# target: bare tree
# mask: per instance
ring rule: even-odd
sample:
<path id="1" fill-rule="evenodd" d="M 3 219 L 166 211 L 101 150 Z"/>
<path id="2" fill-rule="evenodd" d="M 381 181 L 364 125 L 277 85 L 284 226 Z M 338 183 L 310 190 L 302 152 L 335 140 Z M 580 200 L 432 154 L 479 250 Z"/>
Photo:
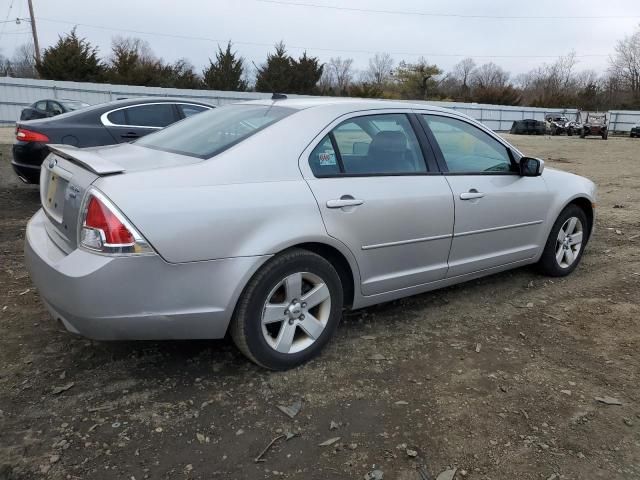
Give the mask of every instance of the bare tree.
<path id="1" fill-rule="evenodd" d="M 348 91 L 348 88 L 352 81 L 354 73 L 352 69 L 353 62 L 352 58 L 344 59 L 340 57 L 331 58 L 326 68 L 331 71 L 331 78 L 333 82 L 333 86 L 339 95 Z"/>
<path id="2" fill-rule="evenodd" d="M 629 90 L 635 100 L 640 100 L 640 26 L 635 33 L 626 37 L 618 42 L 615 48 L 615 53 L 610 60 L 612 74 L 620 79 L 625 87 Z"/>
<path id="3" fill-rule="evenodd" d="M 393 59 L 389 53 L 376 53 L 374 57 L 369 60 L 369 66 L 364 75 L 365 80 L 377 86 L 381 86 L 388 82 L 391 79 L 394 63 Z"/>
<path id="4" fill-rule="evenodd" d="M 35 60 L 35 49 L 33 43 L 26 43 L 17 47 L 11 60 L 11 67 L 13 76 L 21 78 L 36 78 L 38 77 Z"/>
<path id="5" fill-rule="evenodd" d="M 471 78 L 471 82 L 474 86 L 482 88 L 488 88 L 503 87 L 508 84 L 510 75 L 504 69 L 491 62 L 482 65 L 477 68 L 472 70 L 469 74 Z"/>
<path id="6" fill-rule="evenodd" d="M 469 57 L 464 59 L 458 63 L 453 67 L 452 74 L 453 78 L 457 80 L 460 84 L 463 89 L 468 89 L 469 87 L 471 76 L 476 67 L 476 62 L 471 58 Z"/>

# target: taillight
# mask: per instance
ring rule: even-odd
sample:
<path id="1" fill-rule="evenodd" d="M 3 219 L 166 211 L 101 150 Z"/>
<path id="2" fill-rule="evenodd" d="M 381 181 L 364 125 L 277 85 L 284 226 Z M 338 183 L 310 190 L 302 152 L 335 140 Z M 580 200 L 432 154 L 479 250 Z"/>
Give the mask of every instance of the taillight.
<path id="1" fill-rule="evenodd" d="M 153 249 L 129 222 L 106 197 L 95 189 L 90 189 L 85 198 L 81 216 L 82 220 L 79 236 L 79 244 L 89 250 L 106 254 L 121 255 L 144 254 L 153 253 Z"/>
<path id="2" fill-rule="evenodd" d="M 16 130 L 16 139 L 20 141 L 29 142 L 49 142 L 50 140 L 48 136 L 44 134 L 34 131 L 19 127 Z"/>

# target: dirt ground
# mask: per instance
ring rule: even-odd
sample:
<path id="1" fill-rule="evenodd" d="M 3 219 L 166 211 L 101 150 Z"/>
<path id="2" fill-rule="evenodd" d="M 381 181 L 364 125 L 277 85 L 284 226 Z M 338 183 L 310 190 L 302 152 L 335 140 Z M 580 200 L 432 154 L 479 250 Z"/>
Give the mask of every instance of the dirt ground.
<path id="1" fill-rule="evenodd" d="M 385 480 L 451 479 L 444 471 L 457 469 L 455 479 L 640 479 L 640 140 L 622 138 L 580 140 L 576 137 L 508 137 L 527 154 L 543 158 L 549 166 L 589 176 L 600 186 L 596 233 L 578 270 L 568 278 L 550 280 L 529 267 L 348 314 L 332 343 L 317 360 L 287 373 L 266 372 L 245 360 L 229 341 L 98 343 L 69 334 L 48 317 L 23 267 L 22 250 L 25 223 L 38 207 L 38 192 L 31 187 L 3 187 L 0 196 L 0 479 L 271 479 L 361 479 L 374 470 L 382 470 Z M 276 408 L 301 401 L 301 410 L 292 420 Z M 272 439 L 290 434 L 277 440 L 260 462 L 253 461 Z M 595 397 L 614 397 L 621 405 L 602 404 Z M 1 146 L 1 162 L 9 162 L 9 146 Z M 318 445 L 339 436 L 330 446 Z"/>

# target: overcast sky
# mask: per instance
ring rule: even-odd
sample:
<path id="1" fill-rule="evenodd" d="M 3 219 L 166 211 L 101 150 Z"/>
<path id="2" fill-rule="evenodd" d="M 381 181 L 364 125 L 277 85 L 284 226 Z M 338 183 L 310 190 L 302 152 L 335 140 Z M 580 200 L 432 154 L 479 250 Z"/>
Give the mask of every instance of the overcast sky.
<path id="1" fill-rule="evenodd" d="M 565 0 L 534 0 L 526 2 L 515 0 L 451 0 L 444 2 L 409 0 L 267 0 L 186 0 L 174 1 L 152 0 L 33 0 L 42 48 L 53 44 L 59 35 L 78 25 L 78 32 L 99 47 L 102 56 L 108 56 L 111 37 L 115 35 L 137 36 L 148 41 L 157 55 L 170 62 L 185 56 L 200 70 L 214 54 L 217 42 L 233 41 L 236 49 L 248 62 L 262 63 L 275 42 L 283 40 L 292 55 L 297 56 L 305 49 L 325 62 L 332 56 L 353 57 L 357 69 L 366 69 L 368 58 L 376 52 L 390 52 L 396 60 L 414 61 L 421 55 L 446 70 L 466 56 L 471 56 L 479 63 L 494 61 L 515 75 L 574 50 L 579 58 L 578 69 L 604 70 L 616 41 L 634 31 L 640 23 L 640 0 Z M 29 40 L 29 24 L 0 24 L 0 53 L 10 57 L 16 46 Z M 0 20 L 28 16 L 27 0 L 0 0 Z M 318 5 L 367 10 L 363 11 L 317 8 L 308 5 Z M 610 18 L 540 18 L 541 17 L 586 17 L 605 16 Z M 430 16 L 423 13 L 450 15 L 446 16 Z M 478 18 L 483 16 L 504 18 Z"/>

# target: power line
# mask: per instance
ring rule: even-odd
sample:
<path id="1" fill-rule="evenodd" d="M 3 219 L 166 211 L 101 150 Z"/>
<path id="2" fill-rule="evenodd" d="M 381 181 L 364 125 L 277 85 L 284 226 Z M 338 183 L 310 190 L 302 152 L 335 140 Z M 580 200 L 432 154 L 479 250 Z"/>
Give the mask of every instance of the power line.
<path id="1" fill-rule="evenodd" d="M 434 17 L 480 19 L 521 20 L 589 20 L 612 19 L 619 19 L 640 18 L 640 15 L 609 15 L 587 16 L 525 16 L 497 15 L 467 14 L 426 12 L 416 11 L 390 10 L 351 7 L 347 7 L 290 1 L 276 0 L 253 0 L 258 2 L 288 6 L 306 7 L 313 8 L 347 11 L 362 13 L 368 13 L 394 15 L 404 15 Z"/>
<path id="2" fill-rule="evenodd" d="M 1 38 L 4 31 L 5 25 L 10 22 L 8 19 L 10 14 L 13 7 L 14 0 L 11 0 L 9 7 L 6 14 L 5 19 L 2 23 L 2 27 L 0 29 L 0 38 Z"/>
<path id="3" fill-rule="evenodd" d="M 225 43 L 228 41 L 208 37 L 166 33 L 160 32 L 146 31 L 80 23 L 40 17 L 36 17 L 39 21 L 52 22 L 110 31 L 115 31 L 142 35 L 157 36 L 171 38 L 202 41 L 218 43 Z M 487 55 L 465 54 L 425 53 L 390 51 L 389 54 L 398 56 L 429 57 L 444 57 L 463 58 L 467 57 L 482 58 L 537 58 L 541 59 L 548 58 L 556 58 L 560 56 L 559 54 L 549 55 Z M 374 55 L 381 50 L 349 49 L 336 49 L 312 46 L 300 46 L 287 44 L 287 48 L 291 49 L 311 51 L 319 51 L 333 53 L 353 53 Z M 273 47 L 273 44 L 269 43 L 251 42 L 234 40 L 233 44 L 266 47 Z M 593 53 L 591 54 L 576 54 L 576 58 L 597 57 L 608 57 L 610 54 L 601 54 Z"/>

